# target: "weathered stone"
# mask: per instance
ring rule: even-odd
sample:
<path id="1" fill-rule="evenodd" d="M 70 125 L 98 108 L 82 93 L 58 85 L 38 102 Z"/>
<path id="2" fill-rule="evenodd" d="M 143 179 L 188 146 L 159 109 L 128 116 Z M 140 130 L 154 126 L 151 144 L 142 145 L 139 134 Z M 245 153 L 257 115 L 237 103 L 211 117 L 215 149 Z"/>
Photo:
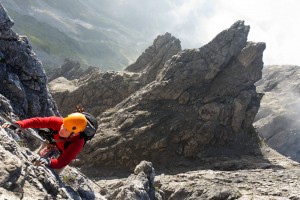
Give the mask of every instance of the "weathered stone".
<path id="1" fill-rule="evenodd" d="M 0 50 L 1 54 L 0 73 L 0 85 L 1 83 L 0 93 L 8 99 L 9 99 L 14 109 L 14 113 L 18 115 L 19 117 L 24 118 L 35 116 L 47 116 L 55 114 L 58 114 L 56 106 L 47 87 L 47 79 L 43 69 L 41 62 L 32 51 L 32 48 L 26 36 L 19 36 L 11 29 L 14 23 L 7 14 L 6 10 L 0 4 Z"/>
<path id="2" fill-rule="evenodd" d="M 262 54 L 265 47 L 265 43 L 257 43 L 247 42 L 247 37 L 249 30 L 249 26 L 245 26 L 242 21 L 238 21 L 228 29 L 221 32 L 211 42 L 199 49 L 189 49 L 181 51 L 167 60 L 157 74 L 155 80 L 143 86 L 138 90 L 111 109 L 107 112 L 99 117 L 101 122 L 99 132 L 91 142 L 85 147 L 83 155 L 88 153 L 89 157 L 81 156 L 81 163 L 93 162 L 98 172 L 101 167 L 120 167 L 120 164 L 125 169 L 133 169 L 137 163 L 144 159 L 148 159 L 159 167 L 165 167 L 182 160 L 212 154 L 208 147 L 227 147 L 229 151 L 219 151 L 225 154 L 231 152 L 231 148 L 240 149 L 239 153 L 244 154 L 259 151 L 257 134 L 253 134 L 252 123 L 258 109 L 261 96 L 256 93 L 254 83 L 261 78 L 262 63 Z M 142 67 L 137 63 L 146 63 L 146 58 L 144 54 L 136 63 L 128 68 L 133 71 L 147 73 L 150 68 Z M 151 54 L 155 48 L 151 47 L 145 52 Z M 107 154 L 114 155 L 115 160 L 108 159 Z M 102 83 L 105 77 L 113 77 L 103 74 Z M 154 59 L 162 60 L 163 56 Z M 242 144 L 247 141 L 247 146 Z M 122 75 L 119 79 L 124 79 Z"/>
<path id="3" fill-rule="evenodd" d="M 20 175 L 21 171 L 21 161 L 15 156 L 4 150 L 2 146 L 0 146 L 0 156 L 2 161 L 2 165 L 0 167 L 0 187 L 2 187 L 9 190 L 16 181 Z"/>
<path id="4" fill-rule="evenodd" d="M 138 165 L 137 165 L 134 171 L 134 172 L 135 173 L 128 177 L 121 187 L 118 188 L 109 195 L 107 195 L 108 199 L 116 199 L 120 200 L 127 199 L 137 199 L 150 200 L 154 199 L 161 200 L 162 198 L 160 194 L 155 191 L 154 184 L 154 178 L 155 176 L 154 169 L 151 162 L 143 161 Z"/>
<path id="5" fill-rule="evenodd" d="M 5 8 L 0 4 L 0 30 L 1 30 L 0 32 L 5 31 L 9 31 L 12 27 L 14 24 L 13 20 L 9 17 L 7 13 Z"/>
<path id="6" fill-rule="evenodd" d="M 129 66 L 125 69 L 126 71 L 135 72 L 140 72 L 141 74 L 140 80 L 143 84 L 144 85 L 153 81 L 157 78 L 157 76 L 163 68 L 166 61 L 170 59 L 173 55 L 175 55 L 180 51 L 181 51 L 180 41 L 174 37 L 169 33 L 164 34 L 166 35 L 160 36 L 159 36 L 154 40 L 153 45 L 146 49 L 144 53 L 139 57 L 135 63 Z"/>
<path id="7" fill-rule="evenodd" d="M 203 200 L 210 199 L 272 199 L 297 199 L 300 197 L 298 180 L 299 176 L 299 163 L 290 160 L 264 145 L 260 147 L 264 157 L 258 157 L 250 155 L 246 157 L 233 159 L 228 157 L 202 158 L 203 163 L 202 167 L 198 166 L 191 168 L 191 163 L 184 165 L 179 169 L 171 168 L 155 176 L 155 193 L 160 195 L 162 199 L 199 199 Z M 102 191 L 105 191 L 107 199 L 112 199 L 121 194 L 124 199 L 136 198 L 133 188 L 125 190 L 131 185 L 129 180 L 136 176 L 132 175 L 126 179 L 122 179 L 114 178 L 96 181 L 99 185 L 103 186 Z M 241 167 L 244 170 L 236 170 Z"/>
<path id="8" fill-rule="evenodd" d="M 108 109 L 113 107 L 145 85 L 155 80 L 163 68 L 166 61 L 181 50 L 180 41 L 167 32 L 165 35 L 159 36 L 154 40 L 153 45 L 148 48 L 137 60 L 134 64 L 130 65 L 124 72 L 102 72 L 91 67 L 85 70 L 81 69 L 80 64 L 76 62 L 68 60 L 57 70 L 51 76 L 49 80 L 53 80 L 49 84 L 51 92 L 57 104 L 62 115 L 66 115 L 73 111 L 77 105 L 80 105 L 93 114 L 98 115 Z M 59 90 L 55 89 L 58 81 L 53 79 L 58 77 L 62 76 L 67 79 L 64 84 L 60 78 L 60 85 L 66 85 L 70 80 L 74 85 L 74 90 L 70 91 L 68 88 Z"/>
<path id="9" fill-rule="evenodd" d="M 91 74 L 98 69 L 95 67 L 91 67 L 91 66 L 85 69 L 82 68 L 79 62 L 73 61 L 68 58 L 66 58 L 63 64 L 60 68 L 56 69 L 58 68 L 51 69 L 51 71 L 47 72 L 48 81 L 50 82 L 55 79 L 61 77 L 63 77 L 69 80 L 79 79 L 79 78 L 90 75 Z"/>
<path id="10" fill-rule="evenodd" d="M 299 142 L 300 138 L 299 131 L 300 131 L 299 124 L 299 113 L 298 109 L 300 104 L 299 100 L 300 82 L 299 83 L 300 70 L 300 66 L 284 65 L 282 66 L 266 66 L 263 71 L 263 77 L 257 84 L 257 90 L 264 93 L 261 103 L 261 106 L 255 119 L 255 123 L 254 124 L 259 134 L 270 146 L 286 156 L 288 156 L 297 161 L 300 161 Z"/>
<path id="11" fill-rule="evenodd" d="M 30 161 L 33 157 L 31 156 L 37 157 L 36 153 L 29 153 L 30 151 L 24 147 L 20 147 L 16 141 L 15 141 L 2 129 L 0 132 L 0 156 L 1 160 L 0 165 L 0 199 L 8 198 L 9 199 L 55 199 L 59 197 L 62 199 L 87 199 L 92 195 L 97 199 L 106 199 L 99 194 L 95 194 L 94 184 L 86 178 L 82 177 L 78 172 L 72 172 L 75 173 L 74 177 L 80 182 L 79 186 L 73 188 L 67 187 L 68 183 L 64 183 L 54 172 L 42 166 L 38 167 L 34 166 Z"/>

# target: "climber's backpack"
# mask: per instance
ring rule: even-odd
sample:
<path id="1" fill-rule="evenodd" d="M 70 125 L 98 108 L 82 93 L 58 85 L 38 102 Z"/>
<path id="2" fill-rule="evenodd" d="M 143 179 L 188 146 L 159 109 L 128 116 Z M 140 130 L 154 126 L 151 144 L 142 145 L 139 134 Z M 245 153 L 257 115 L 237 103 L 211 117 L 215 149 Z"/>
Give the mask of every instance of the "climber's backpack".
<path id="1" fill-rule="evenodd" d="M 98 128 L 98 123 L 96 118 L 92 115 L 88 113 L 85 112 L 81 113 L 85 116 L 88 121 L 88 123 L 85 129 L 81 134 L 82 138 L 83 137 L 85 141 L 85 143 L 93 138 Z"/>

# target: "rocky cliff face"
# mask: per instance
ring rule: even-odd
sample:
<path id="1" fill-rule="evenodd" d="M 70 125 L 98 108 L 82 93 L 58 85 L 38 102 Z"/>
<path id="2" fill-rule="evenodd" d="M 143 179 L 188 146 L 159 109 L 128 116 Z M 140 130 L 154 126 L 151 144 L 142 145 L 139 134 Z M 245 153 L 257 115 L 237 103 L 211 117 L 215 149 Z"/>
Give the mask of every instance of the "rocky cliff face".
<path id="1" fill-rule="evenodd" d="M 265 43 L 257 43 L 247 42 L 247 37 L 249 30 L 249 26 L 245 26 L 242 21 L 238 21 L 227 30 L 225 30 L 215 37 L 211 42 L 199 49 L 193 49 L 181 51 L 167 60 L 154 81 L 142 87 L 113 108 L 106 111 L 99 117 L 101 126 L 98 133 L 91 143 L 86 146 L 85 151 L 81 159 L 81 163 L 90 163 L 87 168 L 91 167 L 100 171 L 104 168 L 111 167 L 126 169 L 132 169 L 139 161 L 144 159 L 149 160 L 157 166 L 179 165 L 191 158 L 196 160 L 207 155 L 218 154 L 222 152 L 229 155 L 242 153 L 246 154 L 260 151 L 257 147 L 257 136 L 252 125 L 253 120 L 258 110 L 261 96 L 256 93 L 254 83 L 260 79 L 263 65 L 262 54 L 265 47 Z M 146 70 L 147 66 L 134 65 L 128 69 L 138 71 Z"/>
<path id="2" fill-rule="evenodd" d="M 102 200 L 106 199 L 117 200 L 127 200 L 138 199 L 149 200 L 153 199 L 158 200 L 168 199 L 172 200 L 179 199 L 214 199 L 218 200 L 229 199 L 296 199 L 300 198 L 300 190 L 298 182 L 300 169 L 299 164 L 292 161 L 278 154 L 271 149 L 263 145 L 261 147 L 263 157 L 256 156 L 238 157 L 235 159 L 229 159 L 225 157 L 202 159 L 203 165 L 198 167 L 192 168 L 187 166 L 182 170 L 171 168 L 162 173 L 156 174 L 152 163 L 144 161 L 137 165 L 131 175 L 127 177 L 119 178 L 115 176 L 98 178 L 94 177 L 97 181 L 91 181 L 77 169 L 68 166 L 59 177 L 52 171 L 44 166 L 36 167 L 31 164 L 31 159 L 37 155 L 24 146 L 25 143 L 17 142 L 12 139 L 10 130 L 7 132 L 2 129 L 0 131 L 0 154 L 1 158 L 0 167 L 0 199 L 91 199 Z"/>
<path id="3" fill-rule="evenodd" d="M 107 199 L 100 194 L 101 187 L 73 168 L 66 169 L 60 177 L 51 170 L 44 166 L 37 167 L 32 164 L 31 160 L 38 155 L 33 151 L 40 144 L 28 135 L 19 135 L 10 130 L 5 130 L 0 127 L 0 199 Z M 13 22 L 7 14 L 5 9 L 0 5 L 0 93 L 0 112 L 8 114 L 13 120 L 20 117 L 25 118 L 36 116 L 44 116 L 58 114 L 56 106 L 47 88 L 47 80 L 41 63 L 33 52 L 29 43 L 25 36 L 20 36 L 12 31 Z M 112 194 L 107 194 L 107 198 L 121 199 L 125 197 L 135 198 L 142 194 L 143 199 L 148 199 L 156 197 L 161 199 L 159 194 L 155 194 L 153 185 L 154 179 L 153 174 L 151 179 L 146 178 L 153 173 L 152 164 L 147 162 L 138 166 L 134 174 L 131 175 L 126 182 L 130 188 L 124 187 L 117 190 Z M 71 77 L 76 77 L 76 73 L 72 73 L 67 70 Z M 1 124 L 6 121 L 0 118 Z M 65 68 L 69 68 L 66 64 Z"/>
<path id="4" fill-rule="evenodd" d="M 42 166 L 33 166 L 31 160 L 38 155 L 30 151 L 20 139 L 17 143 L 11 136 L 11 130 L 7 132 L 1 128 L 0 133 L 0 154 L 1 158 L 0 167 L 0 199 L 47 199 L 51 200 L 58 199 L 79 199 L 93 199 L 97 200 L 114 199 L 124 200 L 125 199 L 162 199 L 161 195 L 157 192 L 155 192 L 154 181 L 155 173 L 151 163 L 143 161 L 137 166 L 132 175 L 127 178 L 122 180 L 123 185 L 120 185 L 112 191 L 107 189 L 102 185 L 90 180 L 77 169 L 68 166 L 60 176 L 59 176 L 49 168 Z"/>
<path id="5" fill-rule="evenodd" d="M 104 111 L 113 107 L 142 87 L 155 80 L 163 67 L 164 63 L 181 50 L 180 41 L 172 36 L 168 32 L 165 35 L 159 36 L 154 40 L 153 45 L 148 48 L 137 60 L 137 62 L 127 67 L 128 71 L 114 71 L 102 72 L 99 70 L 88 70 L 83 71 L 75 70 L 81 67 L 74 62 L 68 62 L 64 65 L 52 76 L 54 80 L 52 80 L 49 84 L 51 92 L 55 100 L 62 115 L 66 115 L 74 111 L 75 105 L 80 105 L 90 112 L 97 116 Z M 55 79 L 59 74 L 62 78 Z M 76 76 L 74 75 L 73 71 L 77 71 Z"/>
<path id="6" fill-rule="evenodd" d="M 0 93 L 10 101 L 15 113 L 19 116 L 23 118 L 35 116 L 42 116 L 58 114 L 56 106 L 47 88 L 47 79 L 41 63 L 32 50 L 31 46 L 25 36 L 21 36 L 17 34 L 11 29 L 14 23 L 0 4 L 0 85 L 1 83 Z"/>
<path id="7" fill-rule="evenodd" d="M 97 72 L 90 76 L 80 79 L 68 81 L 62 78 L 54 80 L 50 83 L 51 90 L 61 109 L 73 109 L 77 104 L 81 104 L 93 113 L 97 115 L 106 110 L 99 118 L 101 123 L 99 134 L 85 150 L 90 156 L 82 158 L 82 163 L 90 162 L 92 166 L 99 168 L 107 166 L 128 169 L 132 169 L 141 159 L 147 159 L 161 166 L 172 163 L 182 162 L 188 158 L 196 159 L 207 155 L 216 154 L 220 151 L 230 154 L 236 151 L 253 152 L 257 151 L 257 136 L 252 126 L 253 120 L 258 110 L 261 95 L 256 93 L 254 83 L 261 78 L 262 62 L 262 54 L 265 47 L 263 43 L 246 42 L 249 28 L 240 21 L 221 33 L 208 44 L 199 49 L 195 49 L 180 51 L 179 41 L 168 33 L 163 36 L 159 36 L 149 48 L 138 58 L 137 62 L 127 68 L 125 72 Z M 218 151 L 212 147 L 228 147 Z M 61 87 L 68 82 L 69 87 Z M 245 148 L 246 140 L 250 148 Z M 65 113 L 72 110 L 64 110 Z M 73 98 L 79 96 L 83 98 Z"/>
<path id="8" fill-rule="evenodd" d="M 256 84 L 259 91 L 264 93 L 264 97 L 262 99 L 261 107 L 256 117 L 254 124 L 260 134 L 272 148 L 277 150 L 284 155 L 288 156 L 295 160 L 300 161 L 299 140 L 300 140 L 299 113 L 300 104 L 299 99 L 299 82 L 300 66 L 266 66 L 263 71 L 263 78 Z"/>

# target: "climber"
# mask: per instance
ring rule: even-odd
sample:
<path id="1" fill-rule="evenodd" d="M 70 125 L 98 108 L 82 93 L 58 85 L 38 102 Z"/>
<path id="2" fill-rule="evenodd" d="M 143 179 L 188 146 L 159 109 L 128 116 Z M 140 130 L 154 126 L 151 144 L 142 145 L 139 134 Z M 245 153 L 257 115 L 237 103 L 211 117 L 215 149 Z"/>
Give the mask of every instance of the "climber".
<path id="1" fill-rule="evenodd" d="M 84 131 L 88 123 L 88 121 L 84 114 L 77 112 L 71 114 L 64 118 L 59 117 L 55 116 L 47 117 L 38 117 L 17 121 L 13 124 L 5 123 L 1 126 L 4 128 L 10 128 L 14 130 L 18 128 L 47 128 L 52 130 L 53 144 L 44 145 L 42 149 L 40 148 L 39 152 L 45 152 L 51 145 L 55 147 L 59 150 L 60 154 L 57 158 L 53 157 L 47 157 L 40 154 L 41 158 L 33 161 L 34 165 L 38 166 L 43 164 L 44 165 L 54 169 L 58 174 L 62 171 L 64 167 L 70 163 L 77 155 L 82 149 L 85 143 L 85 139 L 81 136 L 81 132 Z"/>

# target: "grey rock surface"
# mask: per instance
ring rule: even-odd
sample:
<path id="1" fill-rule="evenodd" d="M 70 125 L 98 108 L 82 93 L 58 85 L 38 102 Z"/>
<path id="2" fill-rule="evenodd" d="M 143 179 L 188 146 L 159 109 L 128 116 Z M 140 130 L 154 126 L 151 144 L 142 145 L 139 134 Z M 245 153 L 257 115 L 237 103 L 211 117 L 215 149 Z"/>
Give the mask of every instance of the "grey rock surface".
<path id="1" fill-rule="evenodd" d="M 95 71 L 99 70 L 98 68 L 94 67 L 91 66 L 85 69 L 83 69 L 83 68 L 79 62 L 77 61 L 70 60 L 69 58 L 66 58 L 64 61 L 63 65 L 58 68 L 51 69 L 50 68 L 48 73 L 47 71 L 48 82 L 50 82 L 55 79 L 61 77 L 63 77 L 69 80 L 79 79 L 80 78 L 88 75 L 94 72 Z"/>
<path id="2" fill-rule="evenodd" d="M 108 189 L 106 189 L 108 199 L 114 200 L 114 199 L 118 200 L 129 199 L 141 199 L 145 200 L 149 199 L 155 199 L 159 200 L 163 199 L 163 198 L 160 193 L 156 192 L 156 190 L 154 186 L 154 180 L 155 174 L 154 169 L 151 162 L 143 161 L 138 165 L 137 165 L 134 171 L 134 174 L 130 175 L 125 181 L 121 181 L 120 180 L 119 185 L 115 186 L 114 190 Z"/>
<path id="3" fill-rule="evenodd" d="M 137 165 L 131 175 L 127 177 L 93 177 L 94 181 L 90 180 L 77 169 L 68 166 L 59 177 L 53 172 L 45 167 L 36 167 L 31 164 L 31 158 L 37 154 L 28 150 L 25 146 L 21 146 L 21 141 L 17 142 L 11 138 L 7 132 L 2 129 L 0 131 L 0 154 L 1 158 L 0 167 L 0 199 L 93 199 L 97 200 L 112 199 L 128 200 L 137 199 L 145 200 L 150 199 L 244 199 L 296 199 L 300 198 L 300 187 L 298 183 L 300 167 L 299 164 L 279 154 L 264 144 L 260 144 L 262 156 L 251 156 L 237 157 L 234 159 L 226 157 L 212 158 L 204 158 L 200 161 L 205 165 L 193 167 L 185 166 L 181 168 L 170 168 L 163 172 L 155 173 L 153 164 L 147 161 L 143 161 Z"/>
<path id="4" fill-rule="evenodd" d="M 140 85 L 138 81 L 135 81 L 137 76 L 133 73 L 125 72 L 115 72 L 113 71 L 105 72 L 96 71 L 89 76 L 83 77 L 80 79 L 68 80 L 62 77 L 55 79 L 49 83 L 49 87 L 53 97 L 55 100 L 62 115 L 65 116 L 70 113 L 74 112 L 76 106 L 79 105 L 89 112 L 97 116 L 109 108 L 113 107 L 138 89 Z"/>
<path id="5" fill-rule="evenodd" d="M 34 158 L 38 157 L 36 153 L 31 151 L 27 148 L 27 143 L 20 138 L 18 140 L 14 140 L 8 132 L 2 128 L 0 130 L 0 156 L 1 160 L 0 165 L 0 199 L 47 199 L 51 200 L 58 199 L 76 199 L 74 200 L 87 199 L 101 200 L 110 199 L 117 199 L 121 200 L 128 199 L 162 199 L 161 195 L 155 192 L 154 183 L 155 174 L 152 165 L 152 163 L 144 161 L 139 164 L 133 174 L 123 180 L 119 180 L 123 182 L 117 186 L 113 190 L 109 190 L 102 184 L 100 185 L 86 177 L 78 168 L 68 167 L 58 176 L 54 171 L 44 166 L 34 166 L 31 161 Z"/>
<path id="6" fill-rule="evenodd" d="M 212 158 L 203 158 L 202 161 L 206 166 L 198 166 L 194 168 L 186 166 L 180 170 L 171 168 L 155 175 L 155 191 L 164 199 L 173 200 L 186 199 L 190 200 L 198 199 L 202 200 L 213 199 L 219 200 L 230 199 L 246 200 L 253 199 L 257 200 L 274 199 L 278 200 L 289 199 L 300 199 L 300 190 L 298 182 L 300 166 L 297 162 L 291 160 L 283 156 L 266 145 L 262 143 L 261 148 L 262 157 L 252 156 L 241 157 L 234 159 L 226 157 Z M 120 179 L 113 177 L 109 178 L 97 180 L 97 184 L 103 186 L 101 192 L 110 194 L 126 185 L 128 178 Z M 190 170 L 186 171 L 187 167 Z"/>
<path id="7" fill-rule="evenodd" d="M 78 104 L 83 107 L 88 111 L 97 116 L 106 110 L 113 107 L 142 87 L 155 80 L 162 69 L 165 62 L 181 50 L 180 41 L 167 32 L 165 35 L 158 36 L 153 43 L 137 60 L 134 64 L 130 65 L 126 71 L 114 71 L 102 72 L 99 70 L 91 69 L 81 70 L 78 63 L 70 61 L 65 63 L 55 74 L 51 75 L 49 86 L 52 94 L 62 115 L 66 115 L 73 111 Z M 57 90 L 57 80 L 52 80 L 60 76 L 66 78 L 68 83 L 72 82 L 76 89 L 70 91 L 68 87 L 60 87 Z M 60 85 L 64 84 L 60 78 Z"/>
<path id="8" fill-rule="evenodd" d="M 300 144 L 299 110 L 300 106 L 299 95 L 300 81 L 299 83 L 300 70 L 300 66 L 285 65 L 287 66 L 266 66 L 263 71 L 263 76 L 261 80 L 257 82 L 257 90 L 264 93 L 259 111 L 255 119 L 255 123 L 254 124 L 262 138 L 273 148 L 282 154 L 288 156 L 297 161 L 300 161 L 299 142 Z"/>
<path id="9" fill-rule="evenodd" d="M 58 114 L 56 106 L 47 87 L 47 78 L 43 69 L 41 61 L 36 56 L 32 50 L 32 48 L 26 36 L 21 36 L 17 34 L 11 29 L 14 23 L 8 15 L 4 8 L 0 3 L 0 21 L 1 25 L 0 32 L 0 85 L 1 83 L 0 93 L 8 99 L 9 99 L 13 107 L 14 111 L 19 117 L 23 118 L 35 116 L 44 116 Z"/>
<path id="10" fill-rule="evenodd" d="M 243 21 L 238 21 L 228 29 L 223 31 L 206 45 L 198 49 L 190 49 L 181 51 L 166 62 L 155 80 L 142 87 L 114 107 L 106 111 L 99 117 L 100 123 L 99 131 L 94 138 L 85 148 L 79 162 L 85 163 L 86 173 L 91 167 L 95 169 L 91 174 L 103 173 L 107 167 L 118 169 L 131 170 L 142 160 L 150 160 L 157 168 L 170 166 L 174 167 L 190 159 L 196 159 L 195 164 L 200 157 L 222 154 L 234 155 L 239 154 L 250 154 L 259 152 L 258 137 L 252 125 L 255 116 L 259 108 L 261 95 L 256 92 L 254 83 L 262 77 L 262 54 L 265 48 L 265 43 L 246 42 L 250 26 L 245 26 Z"/>
<path id="11" fill-rule="evenodd" d="M 153 45 L 146 49 L 143 53 L 136 61 L 136 62 L 128 66 L 125 70 L 125 71 L 134 72 L 140 72 L 141 74 L 140 81 L 141 81 L 143 85 L 145 85 L 153 81 L 157 78 L 157 76 L 163 68 L 166 61 L 168 60 L 174 55 L 181 51 L 180 40 L 174 37 L 169 33 L 165 33 L 167 34 L 159 36 L 154 40 Z"/>
<path id="12" fill-rule="evenodd" d="M 26 147 L 26 142 L 20 139 L 17 141 L 11 138 L 5 130 L 1 128 L 0 133 L 0 155 L 1 159 L 0 166 L 0 199 L 88 199 L 86 193 L 79 192 L 78 188 L 71 188 L 60 178 L 51 170 L 46 167 L 42 166 L 37 167 L 32 164 L 31 161 L 37 155 Z M 92 186 L 93 183 L 88 179 L 83 179 L 81 187 L 84 187 L 85 185 Z M 105 199 L 99 194 L 94 194 L 95 193 L 92 189 L 92 193 L 98 198 L 95 199 Z M 78 179 L 83 177 L 79 174 L 77 174 Z"/>

